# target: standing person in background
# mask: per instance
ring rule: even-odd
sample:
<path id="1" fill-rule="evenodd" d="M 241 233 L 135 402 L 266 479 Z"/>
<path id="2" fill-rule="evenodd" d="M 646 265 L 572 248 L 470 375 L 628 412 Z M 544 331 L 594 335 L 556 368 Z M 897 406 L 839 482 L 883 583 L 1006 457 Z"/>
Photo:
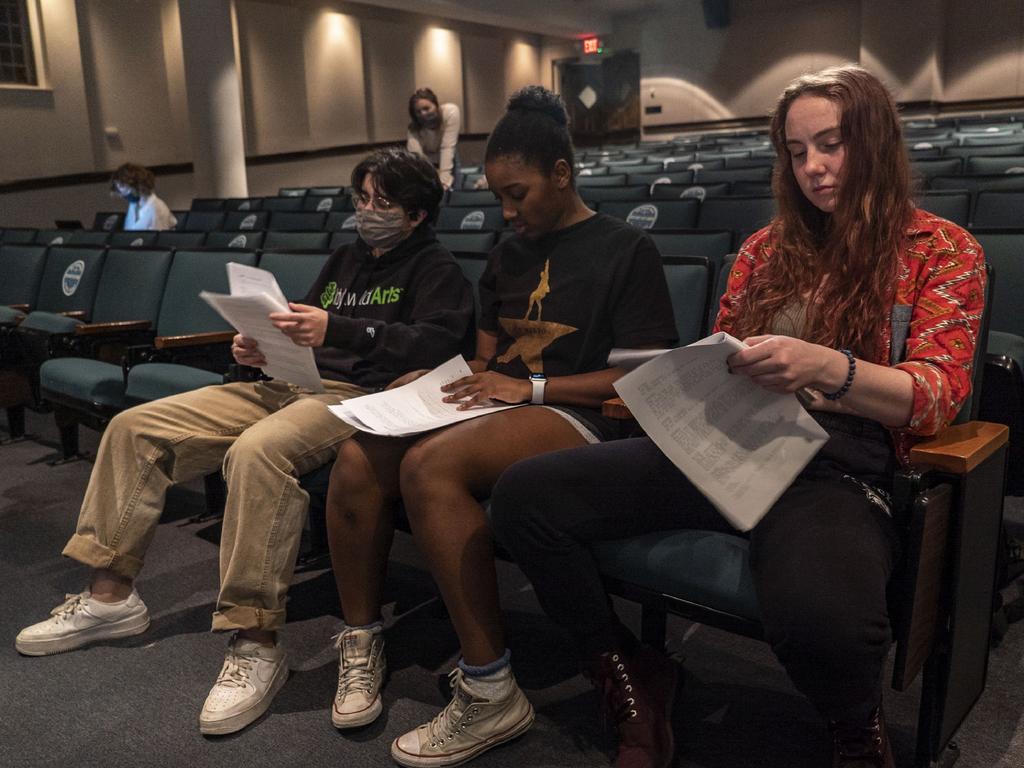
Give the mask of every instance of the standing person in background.
<path id="1" fill-rule="evenodd" d="M 130 163 L 126 163 L 118 167 L 112 176 L 110 184 L 111 190 L 117 193 L 129 203 L 124 225 L 124 230 L 172 230 L 177 224 L 177 220 L 165 202 L 155 194 L 155 178 L 153 173 L 145 167 Z"/>
<path id="2" fill-rule="evenodd" d="M 411 121 L 408 127 L 407 150 L 425 157 L 437 168 L 442 183 L 447 190 L 455 185 L 458 168 L 456 148 L 461 121 L 459 107 L 452 103 L 439 104 L 436 94 L 429 88 L 420 88 L 410 96 L 408 108 Z"/>

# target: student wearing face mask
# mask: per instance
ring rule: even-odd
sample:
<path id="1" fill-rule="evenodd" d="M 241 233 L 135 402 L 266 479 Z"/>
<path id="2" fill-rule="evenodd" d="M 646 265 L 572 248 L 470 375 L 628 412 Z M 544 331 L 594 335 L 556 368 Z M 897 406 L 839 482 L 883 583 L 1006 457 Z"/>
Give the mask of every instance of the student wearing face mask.
<path id="1" fill-rule="evenodd" d="M 411 120 L 408 127 L 407 148 L 410 152 L 424 156 L 437 168 L 442 183 L 446 189 L 457 185 L 458 161 L 456 148 L 460 129 L 460 112 L 458 106 L 452 103 L 440 104 L 437 95 L 429 88 L 420 88 L 410 96 L 408 109 Z"/>
<path id="2" fill-rule="evenodd" d="M 117 168 L 111 178 L 110 189 L 126 200 L 129 205 L 124 224 L 124 230 L 164 230 L 173 229 L 177 224 L 177 220 L 164 201 L 155 194 L 155 178 L 153 173 L 145 167 L 130 163 L 126 163 Z"/>
<path id="3" fill-rule="evenodd" d="M 47 619 L 22 630 L 14 644 L 23 655 L 37 656 L 69 651 L 91 643 L 140 634 L 149 627 L 149 613 L 134 586 L 162 511 L 167 487 L 224 469 L 227 491 L 220 555 L 221 582 L 212 629 L 233 632 L 222 669 L 198 717 L 202 733 L 227 734 L 241 729 L 262 715 L 287 677 L 289 664 L 276 632 L 285 623 L 285 603 L 309 500 L 297 478 L 335 459 L 338 444 L 355 430 L 327 411 L 327 405 L 380 389 L 412 370 L 436 366 L 467 348 L 473 337 L 474 292 L 450 253 L 438 243 L 431 227 L 443 194 L 435 169 L 424 159 L 399 149 L 380 150 L 359 163 L 352 174 L 360 239 L 333 252 L 302 302 L 289 304 L 289 311 L 270 314 L 271 320 L 293 343 L 313 349 L 325 392 L 321 395 L 277 379 L 211 386 L 134 407 L 114 417 L 103 434 L 77 526 L 63 554 L 94 569 L 87 588 L 58 606 Z M 236 335 L 231 348 L 240 365 L 261 367 L 267 364 L 255 341 Z"/>

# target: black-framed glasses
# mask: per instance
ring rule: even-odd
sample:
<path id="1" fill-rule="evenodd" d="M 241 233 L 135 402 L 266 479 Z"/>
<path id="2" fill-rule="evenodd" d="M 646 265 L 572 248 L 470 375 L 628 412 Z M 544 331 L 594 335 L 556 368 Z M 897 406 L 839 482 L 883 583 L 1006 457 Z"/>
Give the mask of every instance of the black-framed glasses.
<path id="1" fill-rule="evenodd" d="M 377 194 L 369 195 L 361 191 L 354 191 L 351 195 L 352 202 L 357 209 L 369 207 L 371 205 L 376 210 L 387 211 L 399 206 L 396 202 Z"/>

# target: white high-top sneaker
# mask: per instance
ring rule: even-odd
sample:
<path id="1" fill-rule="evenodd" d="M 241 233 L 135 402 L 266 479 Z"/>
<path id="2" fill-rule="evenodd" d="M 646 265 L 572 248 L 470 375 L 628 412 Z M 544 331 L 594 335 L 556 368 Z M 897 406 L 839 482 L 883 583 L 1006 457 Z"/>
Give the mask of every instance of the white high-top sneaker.
<path id="1" fill-rule="evenodd" d="M 379 716 L 382 710 L 380 691 L 386 671 L 386 659 L 384 655 L 383 631 L 346 628 L 336 638 L 335 648 L 339 650 L 339 680 L 332 710 L 332 723 L 339 729 L 351 728 L 369 724 Z"/>
<path id="2" fill-rule="evenodd" d="M 431 721 L 397 738 L 391 746 L 391 757 L 401 765 L 416 768 L 456 765 L 467 761 L 489 749 L 525 733 L 535 720 L 533 708 L 513 679 L 508 694 L 500 699 L 488 699 L 476 696 L 468 689 L 462 669 L 456 668 L 450 675 L 453 698 L 446 708 Z"/>
<path id="3" fill-rule="evenodd" d="M 125 601 L 114 603 L 105 603 L 91 597 L 91 593 L 87 590 L 81 593 L 66 595 L 65 602 L 53 609 L 50 618 L 25 628 L 16 636 L 15 647 L 19 653 L 30 656 L 41 656 L 55 654 L 79 648 L 90 643 L 142 634 L 150 625 L 148 610 L 135 590 Z"/>
<path id="4" fill-rule="evenodd" d="M 287 658 L 282 645 L 278 643 L 272 648 L 257 642 L 243 639 L 236 634 L 231 639 L 222 669 L 202 708 L 199 719 L 201 733 L 209 735 L 221 735 L 236 732 L 259 718 L 267 709 L 278 691 L 288 678 Z"/>

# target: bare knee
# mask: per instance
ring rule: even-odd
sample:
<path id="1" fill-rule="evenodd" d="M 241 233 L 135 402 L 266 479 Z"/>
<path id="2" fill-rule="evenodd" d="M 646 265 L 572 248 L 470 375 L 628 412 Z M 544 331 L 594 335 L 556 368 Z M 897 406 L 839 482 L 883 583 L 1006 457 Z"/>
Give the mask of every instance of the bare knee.
<path id="1" fill-rule="evenodd" d="M 327 500 L 327 511 L 328 519 L 336 523 L 354 526 L 360 518 L 359 510 L 375 500 L 379 502 L 388 501 L 393 494 L 384 489 L 375 474 L 375 469 L 363 447 L 356 439 L 346 439 L 339 444 L 337 456 L 331 471 Z"/>

